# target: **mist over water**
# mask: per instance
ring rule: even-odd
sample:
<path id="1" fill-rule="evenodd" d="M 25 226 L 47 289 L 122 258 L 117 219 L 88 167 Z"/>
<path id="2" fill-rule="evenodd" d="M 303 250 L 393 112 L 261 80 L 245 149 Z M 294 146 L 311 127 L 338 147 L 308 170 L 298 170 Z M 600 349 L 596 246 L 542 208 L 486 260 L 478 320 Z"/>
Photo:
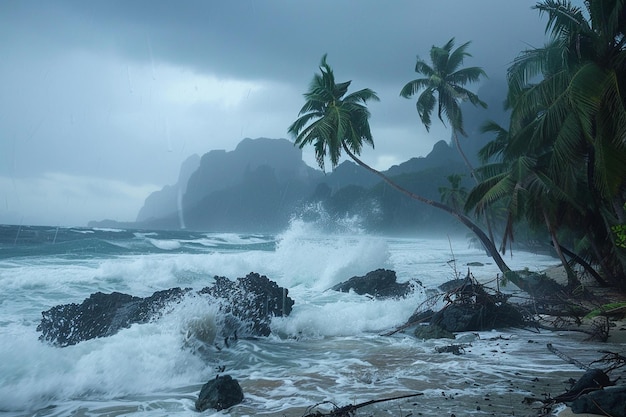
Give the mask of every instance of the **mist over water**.
<path id="1" fill-rule="evenodd" d="M 478 281 L 491 281 L 499 271 L 483 251 L 470 247 L 466 239 L 395 238 L 363 234 L 358 228 L 333 234 L 313 223 L 295 219 L 289 228 L 276 236 L 182 232 L 39 228 L 19 231 L 17 226 L 3 226 L 0 253 L 0 401 L 0 410 L 10 416 L 121 415 L 195 415 L 194 402 L 202 384 L 215 377 L 218 366 L 240 381 L 245 395 L 244 403 L 229 410 L 226 415 L 302 416 L 307 406 L 326 401 L 344 404 L 418 391 L 425 392 L 421 401 L 424 412 L 442 407 L 441 390 L 452 391 L 468 401 L 485 393 L 507 391 L 500 383 L 522 369 L 532 369 L 535 375 L 554 374 L 554 379 L 574 373 L 577 369 L 546 353 L 540 344 L 528 345 L 527 338 L 540 339 L 547 336 L 507 330 L 508 346 L 497 347 L 499 354 L 489 353 L 495 345 L 482 340 L 502 333 L 459 336 L 473 344 L 471 351 L 459 357 L 434 353 L 434 347 L 446 341 L 420 341 L 406 333 L 387 338 L 379 335 L 400 325 L 426 300 L 426 292 L 466 271 L 468 262 L 484 262 L 485 266 L 471 268 Z M 61 349 L 37 340 L 41 312 L 59 304 L 80 303 L 93 292 L 121 292 L 143 297 L 170 287 L 186 287 L 198 290 L 212 283 L 214 275 L 235 279 L 257 271 L 287 288 L 295 303 L 291 316 L 272 319 L 272 336 L 255 340 L 241 340 L 228 349 L 216 350 L 223 320 L 218 306 L 192 294 L 166 309 L 166 314 L 147 324 L 134 325 L 110 337 L 90 340 Z M 423 285 L 406 298 L 377 300 L 351 293 L 338 293 L 328 289 L 335 284 L 379 268 L 394 269 L 400 282 L 419 280 Z M 511 267 L 538 270 L 558 263 L 553 257 L 517 252 L 510 261 Z M 527 353 L 534 351 L 533 363 L 528 363 Z"/>

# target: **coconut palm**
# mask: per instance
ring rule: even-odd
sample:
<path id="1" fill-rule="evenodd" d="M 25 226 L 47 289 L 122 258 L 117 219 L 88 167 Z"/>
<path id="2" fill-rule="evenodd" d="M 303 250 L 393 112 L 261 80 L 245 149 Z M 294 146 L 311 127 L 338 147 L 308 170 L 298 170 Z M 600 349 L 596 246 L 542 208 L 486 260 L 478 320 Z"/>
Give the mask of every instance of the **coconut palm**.
<path id="1" fill-rule="evenodd" d="M 447 212 L 471 230 L 476 235 L 499 268 L 505 274 L 509 273 L 510 269 L 503 260 L 494 244 L 480 228 L 467 216 L 444 204 L 416 194 L 397 184 L 385 175 L 358 159 L 364 143 L 374 147 L 374 143 L 369 124 L 370 113 L 366 106 L 368 100 L 378 100 L 377 94 L 368 88 L 346 95 L 352 81 L 336 83 L 332 69 L 327 63 L 325 54 L 320 63 L 320 74 L 315 74 L 308 91 L 304 95 L 306 101 L 299 113 L 299 118 L 289 126 L 288 131 L 295 139 L 295 144 L 301 148 L 311 144 L 315 150 L 316 159 L 320 168 L 324 169 L 324 161 L 328 156 L 333 167 L 336 166 L 343 151 L 359 165 L 383 179 L 388 185 L 414 199 Z"/>
<path id="2" fill-rule="evenodd" d="M 532 153 L 525 149 L 522 154 L 515 151 L 525 147 L 519 145 L 528 143 L 529 129 L 522 130 L 517 136 L 513 136 L 505 129 L 493 122 L 489 122 L 482 127 L 484 133 L 496 133 L 496 139 L 484 147 L 479 153 L 484 162 L 498 155 L 498 162 L 487 164 L 480 169 L 484 180 L 469 193 L 466 206 L 467 210 L 475 209 L 479 213 L 496 203 L 504 201 L 506 205 L 507 217 L 500 250 L 504 251 L 508 242 L 514 240 L 514 223 L 524 220 L 532 226 L 545 225 L 553 245 L 567 273 L 569 286 L 575 288 L 580 284 L 563 253 L 557 234 L 559 220 L 555 214 L 562 212 L 563 207 L 578 208 L 578 202 L 558 188 L 546 173 L 546 167 L 551 155 L 545 151 Z"/>
<path id="3" fill-rule="evenodd" d="M 573 255 L 592 260 L 614 284 L 624 285 L 625 258 L 623 249 L 619 247 L 613 226 L 624 220 L 623 202 L 626 196 L 626 115 L 625 106 L 626 52 L 624 2 L 584 1 L 587 17 L 581 9 L 564 0 L 546 0 L 534 7 L 548 16 L 547 31 L 551 33 L 551 40 L 543 47 L 522 52 L 508 70 L 509 92 L 507 103 L 511 110 L 509 131 L 494 129 L 497 139 L 484 149 L 483 156 L 498 156 L 497 164 L 492 164 L 482 183 L 468 197 L 468 207 L 488 205 L 497 200 L 507 200 L 510 218 L 504 240 L 512 238 L 512 221 L 521 218 L 531 223 L 545 225 L 558 252 L 558 236 L 570 236 L 577 247 Z"/>
<path id="4" fill-rule="evenodd" d="M 438 191 L 439 191 L 442 203 L 451 206 L 454 210 L 459 211 L 463 208 L 468 194 L 467 189 L 460 184 L 464 175 L 458 174 L 451 174 L 446 177 L 450 187 L 439 187 Z"/>
<path id="5" fill-rule="evenodd" d="M 476 82 L 487 75 L 482 68 L 476 67 L 460 68 L 465 58 L 471 56 L 467 51 L 470 41 L 453 50 L 455 41 L 453 37 L 442 47 L 433 46 L 430 51 L 431 65 L 418 57 L 415 67 L 415 72 L 424 76 L 409 82 L 403 87 L 400 93 L 401 97 L 410 98 L 419 94 L 416 104 L 417 111 L 422 122 L 429 132 L 432 122 L 431 117 L 436 105 L 438 118 L 445 125 L 444 116 L 452 130 L 452 138 L 459 152 L 471 173 L 472 177 L 475 177 L 474 169 L 463 151 L 458 138 L 458 133 L 467 136 L 463 126 L 463 116 L 460 106 L 462 102 L 468 101 L 475 106 L 479 105 L 486 109 L 487 105 L 478 96 L 465 88 L 466 84 Z"/>
<path id="6" fill-rule="evenodd" d="M 511 130 L 524 128 L 524 120 L 533 120 L 533 134 L 528 141 L 531 148 L 549 148 L 551 153 L 548 173 L 558 187 L 578 200 L 584 211 L 578 214 L 578 219 L 585 219 L 586 239 L 597 263 L 608 277 L 622 280 L 626 269 L 626 253 L 617 244 L 613 226 L 625 221 L 623 206 L 626 195 L 626 87 L 623 82 L 626 77 L 626 19 L 623 1 L 609 2 L 597 0 L 584 1 L 584 10 L 565 0 L 545 0 L 534 7 L 548 16 L 547 30 L 553 37 L 545 47 L 526 51 L 519 56 L 509 70 L 509 91 L 512 107 Z M 539 76 L 542 80 L 534 84 L 530 81 Z M 582 227 L 573 223 L 572 227 Z"/>

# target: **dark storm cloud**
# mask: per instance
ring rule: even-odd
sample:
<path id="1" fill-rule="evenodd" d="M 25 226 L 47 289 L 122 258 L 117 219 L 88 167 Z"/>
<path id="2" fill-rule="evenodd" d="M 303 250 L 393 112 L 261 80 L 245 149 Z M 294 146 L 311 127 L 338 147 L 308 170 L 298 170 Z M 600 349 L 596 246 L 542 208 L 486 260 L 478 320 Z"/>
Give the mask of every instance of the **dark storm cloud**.
<path id="1" fill-rule="evenodd" d="M 313 71 L 323 53 L 328 53 L 346 74 L 355 74 L 372 83 L 387 83 L 406 75 L 413 67 L 416 54 L 426 55 L 431 44 L 443 44 L 453 36 L 460 42 L 473 41 L 472 49 L 477 63 L 493 72 L 505 71 L 505 66 L 523 47 L 543 40 L 543 26 L 536 11 L 530 10 L 535 1 L 476 0 L 472 1 L 444 0 L 431 1 L 323 0 L 312 2 L 286 0 L 280 1 L 232 1 L 225 2 L 192 0 L 177 2 L 141 0 L 89 2 L 75 1 L 37 2 L 31 8 L 14 6 L 18 12 L 19 24 L 30 25 L 28 31 L 38 32 L 47 43 L 58 39 L 58 47 L 113 48 L 131 60 L 164 60 L 222 76 L 252 79 L 297 80 Z"/>
<path id="2" fill-rule="evenodd" d="M 48 199 L 63 195 L 63 203 L 55 205 L 67 218 L 80 201 L 82 220 L 105 217 L 106 204 L 115 204 L 116 216 L 125 201 L 133 202 L 123 220 L 131 220 L 149 191 L 174 182 L 181 162 L 193 153 L 204 153 L 212 149 L 232 150 L 243 137 L 282 137 L 303 103 L 302 95 L 325 52 L 340 82 L 351 78 L 355 89 L 368 87 L 377 91 L 382 101 L 371 105 L 376 150 L 365 149 L 363 157 L 381 170 L 412 156 L 425 155 L 437 140 L 450 138 L 442 124 L 434 124 L 429 134 L 419 123 L 413 101 L 399 98 L 399 89 L 414 77 L 415 56 L 427 57 L 431 45 L 442 45 L 454 36 L 458 44 L 472 40 L 467 65 L 482 66 L 491 78 L 503 78 L 509 63 L 522 49 L 543 44 L 545 24 L 529 0 L 414 0 L 222 1 L 25 1 L 7 0 L 0 2 L 0 81 L 0 191 L 5 201 L 0 224 L 9 213 L 37 213 L 25 190 L 37 186 Z M 100 191 L 94 194 L 85 184 L 99 183 Z M 312 151 L 305 150 L 305 161 L 313 163 Z M 88 202 L 104 211 L 89 213 Z M 100 195 L 103 204 L 94 202 Z"/>

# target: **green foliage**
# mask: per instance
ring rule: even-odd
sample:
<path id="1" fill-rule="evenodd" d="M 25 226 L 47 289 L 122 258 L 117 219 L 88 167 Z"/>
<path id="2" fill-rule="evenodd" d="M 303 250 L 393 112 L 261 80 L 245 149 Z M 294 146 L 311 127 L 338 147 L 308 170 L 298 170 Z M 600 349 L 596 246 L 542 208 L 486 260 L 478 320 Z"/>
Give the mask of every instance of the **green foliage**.
<path id="1" fill-rule="evenodd" d="M 592 310 L 591 312 L 587 314 L 584 318 L 589 319 L 596 317 L 608 311 L 624 307 L 626 307 L 626 301 L 622 302 L 618 302 L 606 304 L 601 306 L 600 308 Z"/>
<path id="2" fill-rule="evenodd" d="M 551 36 L 545 46 L 524 51 L 514 60 L 507 73 L 509 88 L 506 104 L 511 112 L 509 125 L 504 127 L 491 123 L 484 126 L 483 131 L 493 133 L 496 138 L 479 153 L 484 165 L 479 171 L 482 182 L 470 192 L 465 208 L 479 214 L 496 203 L 506 207 L 508 215 L 501 250 L 514 236 L 514 225 L 521 223 L 546 230 L 557 249 L 566 236 L 576 255 L 600 268 L 609 282 L 626 287 L 626 259 L 621 255 L 626 247 L 626 224 L 616 224 L 621 215 L 618 210 L 626 198 L 626 85 L 626 47 L 625 2 L 584 1 L 584 8 L 573 6 L 569 0 L 543 0 L 533 7 L 548 18 L 546 32 Z"/>
<path id="3" fill-rule="evenodd" d="M 378 101 L 379 99 L 375 92 L 369 89 L 365 89 L 346 95 L 351 81 L 336 83 L 332 69 L 327 63 L 325 54 L 320 63 L 320 74 L 315 74 L 308 91 L 304 95 L 306 101 L 299 113 L 299 118 L 288 128 L 288 132 L 295 137 L 295 144 L 301 148 L 312 143 L 315 150 L 316 161 L 323 171 L 326 157 L 329 156 L 333 167 L 337 166 L 343 146 L 356 155 L 360 154 L 364 143 L 373 147 L 374 143 L 369 124 L 370 113 L 366 106 L 367 101 Z"/>
<path id="4" fill-rule="evenodd" d="M 481 77 L 486 77 L 484 70 L 478 67 L 471 67 L 461 68 L 465 57 L 472 56 L 466 51 L 471 42 L 466 42 L 454 50 L 454 37 L 441 47 L 432 46 L 430 53 L 431 65 L 418 57 L 414 71 L 425 77 L 410 81 L 402 88 L 400 95 L 406 99 L 419 94 L 416 104 L 419 117 L 428 131 L 432 123 L 431 116 L 437 104 L 437 116 L 445 126 L 444 115 L 454 130 L 467 137 L 463 127 L 463 121 L 460 103 L 467 100 L 474 105 L 479 105 L 486 109 L 487 105 L 475 94 L 463 87 L 467 84 L 479 81 Z"/>
<path id="5" fill-rule="evenodd" d="M 612 227 L 612 230 L 615 234 L 616 241 L 616 245 L 622 248 L 626 249 L 626 224 L 620 224 L 622 225 L 617 225 Z"/>

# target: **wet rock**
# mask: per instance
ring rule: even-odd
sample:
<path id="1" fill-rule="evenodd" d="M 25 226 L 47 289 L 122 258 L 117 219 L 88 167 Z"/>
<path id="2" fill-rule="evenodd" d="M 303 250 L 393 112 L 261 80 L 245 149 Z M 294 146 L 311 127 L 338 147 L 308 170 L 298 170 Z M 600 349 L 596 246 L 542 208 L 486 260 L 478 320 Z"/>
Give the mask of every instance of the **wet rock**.
<path id="1" fill-rule="evenodd" d="M 436 347 L 435 350 L 438 353 L 451 353 L 455 355 L 460 355 L 464 353 L 465 353 L 465 349 L 466 345 L 452 344 L 454 345 L 451 345 Z"/>
<path id="2" fill-rule="evenodd" d="M 414 336 L 419 339 L 427 340 L 430 339 L 440 339 L 442 338 L 455 339 L 455 335 L 451 332 L 437 325 L 420 325 L 416 327 L 414 332 Z"/>
<path id="3" fill-rule="evenodd" d="M 524 317 L 518 309 L 505 302 L 481 303 L 477 302 L 475 303 L 460 303 L 450 304 L 434 314 L 431 320 L 431 324 L 436 324 L 451 332 L 477 331 L 520 326 L 524 324 Z"/>
<path id="4" fill-rule="evenodd" d="M 42 313 L 42 319 L 36 330 L 42 333 L 40 339 L 61 347 L 72 345 L 84 340 L 113 335 L 123 328 L 127 328 L 136 323 L 145 323 L 158 316 L 163 309 L 168 303 L 180 300 L 189 290 L 178 288 L 155 292 L 151 297 L 141 298 L 117 292 L 107 294 L 100 292 L 94 293 L 80 304 L 74 303 L 56 306 Z"/>
<path id="5" fill-rule="evenodd" d="M 398 283 L 395 271 L 383 269 L 378 269 L 368 273 L 364 276 L 355 276 L 346 281 L 333 286 L 331 289 L 336 291 L 345 292 L 352 290 L 356 293 L 362 295 L 368 294 L 377 298 L 389 298 L 393 297 L 397 298 L 406 296 L 413 290 L 413 286 L 410 282 L 402 283 Z"/>
<path id="6" fill-rule="evenodd" d="M 436 287 L 440 290 L 444 292 L 452 292 L 457 291 L 466 287 L 472 288 L 473 282 L 469 276 L 469 277 L 450 280 Z"/>
<path id="7" fill-rule="evenodd" d="M 613 384 L 607 374 L 600 369 L 591 368 L 587 370 L 579 380 L 564 394 L 555 397 L 555 401 L 560 402 L 566 402 L 571 401 L 584 393 L 587 393 L 594 390 L 599 390 L 605 387 L 612 386 Z"/>
<path id="8" fill-rule="evenodd" d="M 242 402 L 244 397 L 243 392 L 237 380 L 233 379 L 230 375 L 222 375 L 213 380 L 209 381 L 203 386 L 195 403 L 196 409 L 201 412 L 210 409 L 214 409 L 218 411 L 229 408 Z"/>
<path id="9" fill-rule="evenodd" d="M 36 330 L 41 333 L 40 339 L 61 347 L 73 345 L 85 340 L 113 335 L 121 330 L 137 323 L 145 323 L 162 315 L 168 303 L 179 302 L 185 295 L 192 293 L 190 289 L 174 288 L 156 292 L 149 297 L 143 298 L 117 292 L 106 294 L 99 292 L 93 294 L 79 305 L 74 303 L 56 306 L 42 313 L 42 319 Z M 197 294 L 209 297 L 211 302 L 218 303 L 222 314 L 222 326 L 225 338 L 241 336 L 266 336 L 270 334 L 271 317 L 290 314 L 294 301 L 287 295 L 288 291 L 266 277 L 255 273 L 250 273 L 246 277 L 231 281 L 223 277 L 215 277 L 214 285 L 204 288 Z"/>
<path id="10" fill-rule="evenodd" d="M 594 391 L 576 398 L 571 404 L 572 411 L 577 414 L 586 413 L 611 416 L 626 416 L 626 386 L 618 386 Z"/>
<path id="11" fill-rule="evenodd" d="M 236 331 L 240 335 L 267 336 L 271 333 L 270 326 L 271 318 L 275 316 L 289 316 L 295 301 L 289 297 L 287 289 L 278 286 L 276 282 L 270 280 L 265 276 L 253 272 L 242 278 L 232 281 L 224 277 L 215 277 L 215 284 L 199 291 L 200 294 L 207 294 L 227 301 L 220 304 L 221 309 L 228 319 L 226 325 L 230 332 L 228 336 Z"/>

